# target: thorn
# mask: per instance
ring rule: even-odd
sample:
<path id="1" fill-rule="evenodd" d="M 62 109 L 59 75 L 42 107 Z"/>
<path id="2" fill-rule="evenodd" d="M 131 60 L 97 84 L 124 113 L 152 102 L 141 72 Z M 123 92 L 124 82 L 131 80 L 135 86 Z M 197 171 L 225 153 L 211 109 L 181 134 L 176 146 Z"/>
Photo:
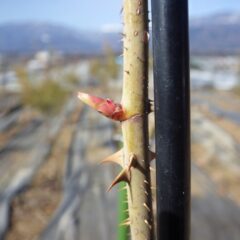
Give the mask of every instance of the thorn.
<path id="1" fill-rule="evenodd" d="M 129 226 L 131 222 L 130 223 L 130 219 L 126 219 L 123 223 L 120 224 L 120 226 Z"/>
<path id="2" fill-rule="evenodd" d="M 153 168 L 151 167 L 150 167 L 149 166 L 149 170 L 155 172 L 157 171 Z"/>
<path id="3" fill-rule="evenodd" d="M 108 163 L 112 163 L 110 162 L 118 164 L 123 167 L 122 163 L 123 157 L 123 149 L 120 149 L 120 150 L 104 159 L 99 163 L 101 164 Z"/>
<path id="4" fill-rule="evenodd" d="M 156 153 L 150 150 L 149 151 L 149 155 L 150 161 L 151 161 L 156 158 Z"/>
<path id="5" fill-rule="evenodd" d="M 129 159 L 129 163 L 127 169 L 129 172 L 132 166 L 133 168 L 135 166 L 137 162 L 137 158 L 135 154 L 131 153 Z"/>
<path id="6" fill-rule="evenodd" d="M 149 37 L 150 39 L 149 33 L 146 31 L 145 30 L 143 37 L 143 41 L 144 43 L 148 43 L 149 41 Z"/>
<path id="7" fill-rule="evenodd" d="M 146 219 L 144 221 L 149 228 L 150 229 L 152 229 L 152 227 Z"/>
<path id="8" fill-rule="evenodd" d="M 141 13 L 141 9 L 139 8 L 141 7 L 137 8 L 136 13 L 138 15 L 142 14 Z"/>
<path id="9" fill-rule="evenodd" d="M 146 184 L 148 184 L 150 183 L 146 180 L 144 180 L 145 185 Z"/>
<path id="10" fill-rule="evenodd" d="M 148 207 L 146 203 L 144 203 L 143 206 L 150 212 L 151 211 L 149 207 Z"/>
<path id="11" fill-rule="evenodd" d="M 124 188 L 119 189 L 119 192 L 125 190 L 127 190 L 127 186 L 122 187 Z"/>
<path id="12" fill-rule="evenodd" d="M 144 63 L 145 61 L 139 57 L 137 55 L 137 59 L 141 62 Z"/>
<path id="13" fill-rule="evenodd" d="M 120 14 L 122 14 L 124 9 L 122 5 L 120 12 Z"/>
<path id="14" fill-rule="evenodd" d="M 130 226 L 130 222 L 131 221 L 120 224 L 120 226 Z"/>
<path id="15" fill-rule="evenodd" d="M 144 193 L 148 196 L 149 195 L 147 191 L 144 191 Z"/>
<path id="16" fill-rule="evenodd" d="M 149 99 L 147 105 L 147 109 L 148 113 L 150 113 L 154 111 L 154 101 Z"/>
<path id="17" fill-rule="evenodd" d="M 125 74 L 126 72 L 129 76 L 130 72 L 127 70 L 125 70 Z"/>
<path id="18" fill-rule="evenodd" d="M 113 187 L 118 183 L 122 181 L 124 181 L 128 183 L 130 182 L 129 174 L 127 170 L 128 169 L 123 169 L 117 176 L 113 181 L 107 190 L 108 193 L 112 188 Z"/>

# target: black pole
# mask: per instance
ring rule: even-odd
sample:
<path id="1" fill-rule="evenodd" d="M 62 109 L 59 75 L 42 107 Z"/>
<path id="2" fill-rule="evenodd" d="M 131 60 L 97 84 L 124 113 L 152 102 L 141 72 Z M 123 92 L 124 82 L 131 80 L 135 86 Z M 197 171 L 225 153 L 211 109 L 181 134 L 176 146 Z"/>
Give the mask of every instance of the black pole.
<path id="1" fill-rule="evenodd" d="M 189 240 L 190 207 L 190 131 L 189 88 L 189 52 L 188 29 L 188 0 L 152 0 L 152 26 L 154 69 L 155 120 L 156 122 L 156 158 L 157 186 L 157 230 L 158 240 Z"/>

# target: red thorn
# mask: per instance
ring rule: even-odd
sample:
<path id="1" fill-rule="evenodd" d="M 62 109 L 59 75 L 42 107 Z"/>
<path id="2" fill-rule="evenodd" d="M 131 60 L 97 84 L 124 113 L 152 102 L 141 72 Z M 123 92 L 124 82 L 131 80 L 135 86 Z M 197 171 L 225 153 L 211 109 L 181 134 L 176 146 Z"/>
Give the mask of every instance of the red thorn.
<path id="1" fill-rule="evenodd" d="M 128 183 L 130 182 L 130 178 L 128 172 L 128 170 L 127 169 L 123 169 L 119 174 L 113 181 L 109 187 L 107 191 L 108 193 L 112 188 L 113 187 L 117 184 L 122 181 L 124 181 Z"/>

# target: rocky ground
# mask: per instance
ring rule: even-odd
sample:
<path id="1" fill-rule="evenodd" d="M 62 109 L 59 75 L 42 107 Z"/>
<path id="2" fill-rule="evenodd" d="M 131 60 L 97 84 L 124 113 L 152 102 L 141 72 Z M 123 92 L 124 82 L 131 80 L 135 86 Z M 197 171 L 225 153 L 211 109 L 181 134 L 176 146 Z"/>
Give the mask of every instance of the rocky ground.
<path id="1" fill-rule="evenodd" d="M 99 166 L 97 162 L 115 150 L 116 145 L 113 141 L 115 134 L 115 126 L 107 119 L 98 117 L 98 114 L 84 107 L 73 97 L 68 101 L 59 116 L 55 118 L 44 118 L 40 115 L 20 106 L 17 98 L 3 96 L 4 101 L 0 101 L 1 106 L 0 135 L 0 239 L 15 240 L 50 239 L 63 240 L 78 239 L 89 240 L 96 239 L 109 240 L 116 239 L 116 218 L 117 210 L 116 189 L 106 194 L 106 189 L 118 170 L 110 166 Z M 238 185 L 240 178 L 239 170 L 240 166 L 240 98 L 228 92 L 213 92 L 192 92 L 192 99 L 192 234 L 191 240 L 204 239 L 208 240 L 219 239 L 239 239 L 240 233 L 240 191 Z"/>

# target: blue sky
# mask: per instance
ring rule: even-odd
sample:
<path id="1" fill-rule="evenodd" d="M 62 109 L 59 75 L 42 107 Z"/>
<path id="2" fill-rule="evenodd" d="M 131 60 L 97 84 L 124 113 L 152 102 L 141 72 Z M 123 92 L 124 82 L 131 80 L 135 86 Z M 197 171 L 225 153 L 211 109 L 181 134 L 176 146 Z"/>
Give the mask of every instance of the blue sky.
<path id="1" fill-rule="evenodd" d="M 60 23 L 80 29 L 88 29 L 92 30 L 101 28 L 110 24 L 120 24 L 121 20 L 120 11 L 122 0 L 37 0 L 1 0 L 0 9 L 0 23 L 16 21 L 39 21 Z M 200 16 L 213 13 L 227 11 L 238 11 L 240 14 L 240 0 L 189 0 L 190 16 Z"/>

